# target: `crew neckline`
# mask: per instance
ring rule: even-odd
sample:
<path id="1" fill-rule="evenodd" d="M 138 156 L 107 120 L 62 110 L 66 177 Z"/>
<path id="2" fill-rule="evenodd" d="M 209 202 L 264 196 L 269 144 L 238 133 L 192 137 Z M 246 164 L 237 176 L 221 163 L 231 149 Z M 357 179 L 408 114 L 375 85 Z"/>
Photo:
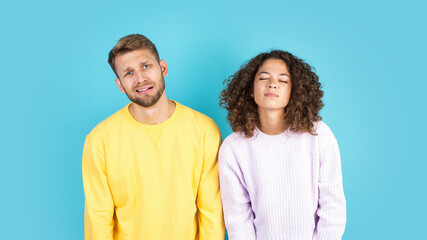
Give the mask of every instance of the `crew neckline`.
<path id="1" fill-rule="evenodd" d="M 255 132 L 254 136 L 256 140 L 257 139 L 263 139 L 269 141 L 282 140 L 285 138 L 286 140 L 290 138 L 290 130 L 289 126 L 284 132 L 278 134 L 272 135 L 267 134 L 263 132 L 257 127 L 256 126 L 254 130 Z"/>
<path id="2" fill-rule="evenodd" d="M 175 107 L 174 111 L 170 117 L 168 119 L 161 123 L 157 124 L 144 124 L 138 121 L 130 114 L 129 107 L 132 102 L 128 104 L 122 109 L 126 118 L 127 119 L 134 125 L 141 128 L 147 129 L 151 129 L 162 128 L 169 125 L 175 121 L 180 113 L 182 109 L 182 105 L 176 101 L 169 99 L 171 101 L 175 103 Z"/>

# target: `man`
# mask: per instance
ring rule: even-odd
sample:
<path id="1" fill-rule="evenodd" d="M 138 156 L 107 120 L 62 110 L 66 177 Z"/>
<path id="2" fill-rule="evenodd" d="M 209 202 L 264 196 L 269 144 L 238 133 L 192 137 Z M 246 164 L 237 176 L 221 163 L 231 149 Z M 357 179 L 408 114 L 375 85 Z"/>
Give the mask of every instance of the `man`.
<path id="1" fill-rule="evenodd" d="M 203 239 L 224 239 L 224 227 L 220 195 L 217 162 L 218 149 L 221 142 L 221 136 L 218 128 L 214 121 L 202 114 L 166 98 L 164 77 L 168 75 L 168 67 L 165 61 L 160 59 L 155 45 L 143 35 L 133 34 L 121 38 L 110 52 L 108 62 L 118 78 L 114 80 L 121 92 L 127 95 L 132 102 L 96 126 L 86 138 L 83 154 L 83 180 L 85 195 L 85 239 L 94 240 L 125 239 L 129 240 L 146 239 L 172 239 L 176 240 Z"/>

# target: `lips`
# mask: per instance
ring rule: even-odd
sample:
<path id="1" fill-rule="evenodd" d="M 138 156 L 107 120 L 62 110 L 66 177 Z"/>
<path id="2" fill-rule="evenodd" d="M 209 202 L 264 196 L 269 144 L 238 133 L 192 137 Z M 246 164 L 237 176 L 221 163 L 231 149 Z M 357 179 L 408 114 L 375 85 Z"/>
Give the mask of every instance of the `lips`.
<path id="1" fill-rule="evenodd" d="M 154 86 L 146 86 L 138 88 L 136 90 L 137 93 L 142 94 L 147 93 L 151 91 L 152 91 L 153 87 Z"/>
<path id="2" fill-rule="evenodd" d="M 267 97 L 277 97 L 275 98 L 279 97 L 279 95 L 275 93 L 270 92 L 268 93 L 263 94 Z"/>

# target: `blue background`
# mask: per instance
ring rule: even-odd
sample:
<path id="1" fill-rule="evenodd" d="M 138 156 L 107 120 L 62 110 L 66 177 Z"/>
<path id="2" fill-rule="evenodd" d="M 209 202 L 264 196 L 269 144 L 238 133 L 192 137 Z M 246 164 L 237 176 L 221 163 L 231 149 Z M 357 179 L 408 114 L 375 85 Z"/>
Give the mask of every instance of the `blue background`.
<path id="1" fill-rule="evenodd" d="M 128 103 L 127 97 L 120 93 L 114 82 L 115 77 L 107 63 L 107 54 L 119 38 L 130 33 L 141 33 L 146 35 L 157 45 L 160 55 L 169 64 L 169 74 L 166 78 L 166 89 L 168 97 L 202 112 L 214 119 L 220 127 L 224 137 L 232 132 L 225 119 L 227 113 L 218 107 L 218 96 L 223 87 L 222 82 L 245 62 L 262 51 L 278 48 L 290 51 L 315 67 L 323 85 L 325 106 L 321 113 L 338 140 L 341 149 L 344 186 L 348 209 L 348 222 L 343 239 L 419 239 L 425 236 L 427 190 L 425 144 L 426 129 L 425 125 L 426 111 L 425 103 L 427 42 L 425 4 L 420 1 L 318 1 L 198 1 L 191 2 L 175 1 L 78 1 L 42 1 L 3 1 L 0 5 L 0 66 L 1 70 L 0 173 L 1 239 L 83 239 L 83 222 L 84 198 L 81 176 L 81 155 L 85 137 L 95 125 Z"/>

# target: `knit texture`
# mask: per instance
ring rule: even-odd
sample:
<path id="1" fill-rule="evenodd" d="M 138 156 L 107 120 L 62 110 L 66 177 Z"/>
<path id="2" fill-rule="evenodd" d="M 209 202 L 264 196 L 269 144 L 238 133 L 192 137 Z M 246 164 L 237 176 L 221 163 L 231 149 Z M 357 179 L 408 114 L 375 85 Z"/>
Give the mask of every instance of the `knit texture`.
<path id="1" fill-rule="evenodd" d="M 337 141 L 328 126 L 322 122 L 317 122 L 314 127 L 318 135 L 312 135 L 308 133 L 295 133 L 288 130 L 278 135 L 268 135 L 256 129 L 253 137 L 247 138 L 241 133 L 234 133 L 227 137 L 221 147 L 219 154 L 219 166 L 221 193 L 224 214 L 227 231 L 230 240 L 249 240 L 253 239 L 264 240 L 286 239 L 299 240 L 328 240 L 341 239 L 344 232 L 346 220 L 346 205 L 343 189 L 340 156 Z"/>

